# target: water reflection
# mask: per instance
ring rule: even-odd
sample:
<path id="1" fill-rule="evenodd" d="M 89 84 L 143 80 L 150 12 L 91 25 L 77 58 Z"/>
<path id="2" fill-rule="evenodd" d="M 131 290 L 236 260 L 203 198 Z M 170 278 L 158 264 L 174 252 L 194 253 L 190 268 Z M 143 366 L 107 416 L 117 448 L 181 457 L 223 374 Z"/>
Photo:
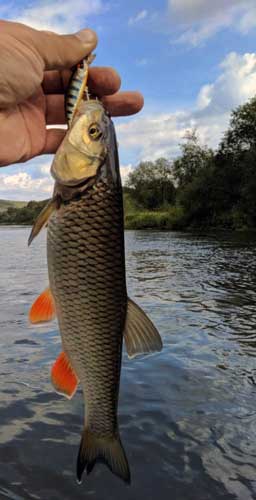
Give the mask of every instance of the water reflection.
<path id="1" fill-rule="evenodd" d="M 136 500 L 142 497 L 181 500 L 255 499 L 256 493 L 255 473 L 256 469 L 256 375 L 255 371 L 256 309 L 256 237 L 240 235 L 197 235 L 139 231 L 126 233 L 128 292 L 149 314 L 157 325 L 164 339 L 164 349 L 162 353 L 147 358 L 130 361 L 124 355 L 120 402 L 120 429 L 132 471 L 132 488 L 125 487 L 102 466 L 95 469 L 94 473 L 80 486 L 76 484 L 74 471 L 83 419 L 83 406 L 80 390 L 72 402 L 64 400 L 52 390 L 49 377 L 50 368 L 61 348 L 56 323 L 35 327 L 28 324 L 27 311 L 34 297 L 47 286 L 47 277 L 44 233 L 29 250 L 26 244 L 29 228 L 1 228 L 0 287 L 1 368 L 0 373 L 0 497 L 16 499 L 50 499 L 93 498 L 100 500 L 113 499 Z"/>

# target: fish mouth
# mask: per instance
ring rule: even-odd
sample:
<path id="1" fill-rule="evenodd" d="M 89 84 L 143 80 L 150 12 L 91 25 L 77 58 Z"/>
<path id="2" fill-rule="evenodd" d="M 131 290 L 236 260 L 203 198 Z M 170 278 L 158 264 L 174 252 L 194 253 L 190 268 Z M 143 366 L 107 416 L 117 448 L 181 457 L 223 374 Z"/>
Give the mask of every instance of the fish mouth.
<path id="1" fill-rule="evenodd" d="M 84 155 L 89 159 L 92 160 L 102 160 L 102 162 L 105 158 L 107 153 L 107 148 L 104 152 L 104 154 L 94 154 L 90 153 L 90 152 L 83 144 L 83 148 L 82 150 L 74 146 L 73 146 L 75 150 Z"/>
<path id="2" fill-rule="evenodd" d="M 84 155 L 89 159 L 102 160 L 102 161 L 104 160 L 106 155 L 102 155 L 90 154 L 87 149 L 86 151 L 83 151 Z"/>

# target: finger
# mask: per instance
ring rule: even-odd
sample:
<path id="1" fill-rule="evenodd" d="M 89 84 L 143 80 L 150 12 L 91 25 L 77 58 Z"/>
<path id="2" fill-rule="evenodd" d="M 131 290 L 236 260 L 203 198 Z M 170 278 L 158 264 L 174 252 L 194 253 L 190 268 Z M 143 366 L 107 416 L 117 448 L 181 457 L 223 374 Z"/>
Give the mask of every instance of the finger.
<path id="1" fill-rule="evenodd" d="M 46 124 L 49 125 L 65 124 L 66 122 L 65 112 L 64 95 L 58 94 L 51 94 L 46 96 L 46 101 L 45 99 L 46 105 Z"/>
<path id="2" fill-rule="evenodd" d="M 75 34 L 67 35 L 60 35 L 56 33 L 48 31 L 39 31 L 23 24 L 6 21 L 1 21 L 0 24 L 1 34 L 7 34 L 13 37 L 24 45 L 35 51 L 40 57 L 43 62 L 44 70 L 68 68 L 72 66 L 94 50 L 97 44 L 97 34 L 92 30 L 88 29 L 84 29 Z"/>
<path id="3" fill-rule="evenodd" d="M 66 69 L 61 71 L 55 70 L 45 71 L 43 80 L 42 85 L 43 90 L 45 94 L 61 94 L 65 93 L 69 85 L 70 78 L 72 73 L 72 71 Z"/>
<path id="4" fill-rule="evenodd" d="M 65 136 L 66 132 L 65 130 L 61 129 L 48 129 L 46 133 L 46 139 L 44 147 L 42 151 L 41 150 L 41 154 L 52 154 L 56 153 L 57 150 Z"/>
<path id="5" fill-rule="evenodd" d="M 138 92 L 134 91 L 127 91 L 125 92 L 119 92 L 113 95 L 109 96 L 102 96 L 101 100 L 105 107 L 109 112 L 111 116 L 126 116 L 138 113 L 142 109 L 144 104 L 144 100 L 142 95 Z"/>
<path id="6" fill-rule="evenodd" d="M 141 110 L 143 106 L 143 99 L 142 95 L 138 92 L 133 92 L 120 92 L 112 96 L 103 96 L 101 100 L 106 108 L 112 116 L 123 116 L 135 114 Z M 66 122 L 64 99 L 64 96 L 61 94 L 50 94 L 46 96 L 46 121 L 47 125 L 65 124 Z"/>
<path id="7" fill-rule="evenodd" d="M 101 97 L 104 95 L 111 95 L 116 93 L 119 89 L 121 85 L 121 79 L 119 75 L 114 68 L 108 67 L 93 67 L 89 69 L 88 84 L 89 91 L 93 94 L 98 95 L 96 96 Z"/>
<path id="8" fill-rule="evenodd" d="M 119 75 L 113 68 L 109 67 L 93 67 L 89 69 L 88 85 L 90 92 L 100 97 L 104 95 L 110 95 L 116 93 L 119 89 L 121 84 L 121 80 Z M 71 71 L 67 70 L 61 72 L 57 71 L 46 71 L 44 77 L 43 84 L 42 84 L 45 94 L 50 94 L 65 93 L 68 87 L 71 75 Z"/>
<path id="9" fill-rule="evenodd" d="M 119 92 L 114 95 L 110 96 L 103 96 L 101 100 L 106 108 L 112 116 L 123 116 L 130 115 L 134 114 L 138 112 L 142 109 L 144 101 L 142 95 L 138 92 L 131 92 Z M 65 124 L 66 122 L 65 110 L 64 101 L 64 96 L 60 94 L 50 94 L 46 96 L 46 121 L 47 125 Z"/>

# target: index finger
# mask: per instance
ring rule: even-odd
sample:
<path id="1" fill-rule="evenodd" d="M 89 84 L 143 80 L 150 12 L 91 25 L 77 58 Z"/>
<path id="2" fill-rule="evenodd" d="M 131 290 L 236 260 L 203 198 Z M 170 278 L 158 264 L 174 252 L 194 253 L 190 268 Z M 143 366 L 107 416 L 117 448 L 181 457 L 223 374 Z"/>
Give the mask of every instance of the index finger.
<path id="1" fill-rule="evenodd" d="M 89 68 L 88 85 L 90 92 L 100 97 L 104 95 L 110 95 L 115 93 L 120 89 L 121 81 L 119 74 L 112 67 L 95 67 L 97 66 Z M 69 85 L 70 78 L 72 73 L 69 69 L 62 71 L 46 71 L 42 85 L 45 94 L 61 94 L 65 93 Z"/>

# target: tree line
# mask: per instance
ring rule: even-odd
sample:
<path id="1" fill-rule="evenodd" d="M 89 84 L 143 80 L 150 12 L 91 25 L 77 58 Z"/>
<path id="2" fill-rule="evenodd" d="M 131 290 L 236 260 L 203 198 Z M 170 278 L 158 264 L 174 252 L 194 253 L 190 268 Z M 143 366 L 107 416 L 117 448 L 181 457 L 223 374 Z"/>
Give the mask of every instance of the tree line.
<path id="1" fill-rule="evenodd" d="M 200 144 L 195 130 L 186 134 L 185 141 L 181 146 L 181 155 L 173 161 L 163 158 L 154 161 L 141 162 L 134 171 L 129 174 L 125 190 L 131 198 L 137 210 L 163 211 L 167 214 L 169 209 L 170 217 L 165 218 L 166 226 L 176 228 L 197 227 L 235 229 L 256 228 L 256 96 L 245 104 L 240 106 L 232 112 L 229 126 L 222 139 L 216 151 Z"/>
<path id="2" fill-rule="evenodd" d="M 32 225 L 39 214 L 48 201 L 47 199 L 42 201 L 32 201 L 28 202 L 25 206 L 20 208 L 15 206 L 11 206 L 7 208 L 7 210 L 0 212 L 0 224 L 3 224 Z"/>

